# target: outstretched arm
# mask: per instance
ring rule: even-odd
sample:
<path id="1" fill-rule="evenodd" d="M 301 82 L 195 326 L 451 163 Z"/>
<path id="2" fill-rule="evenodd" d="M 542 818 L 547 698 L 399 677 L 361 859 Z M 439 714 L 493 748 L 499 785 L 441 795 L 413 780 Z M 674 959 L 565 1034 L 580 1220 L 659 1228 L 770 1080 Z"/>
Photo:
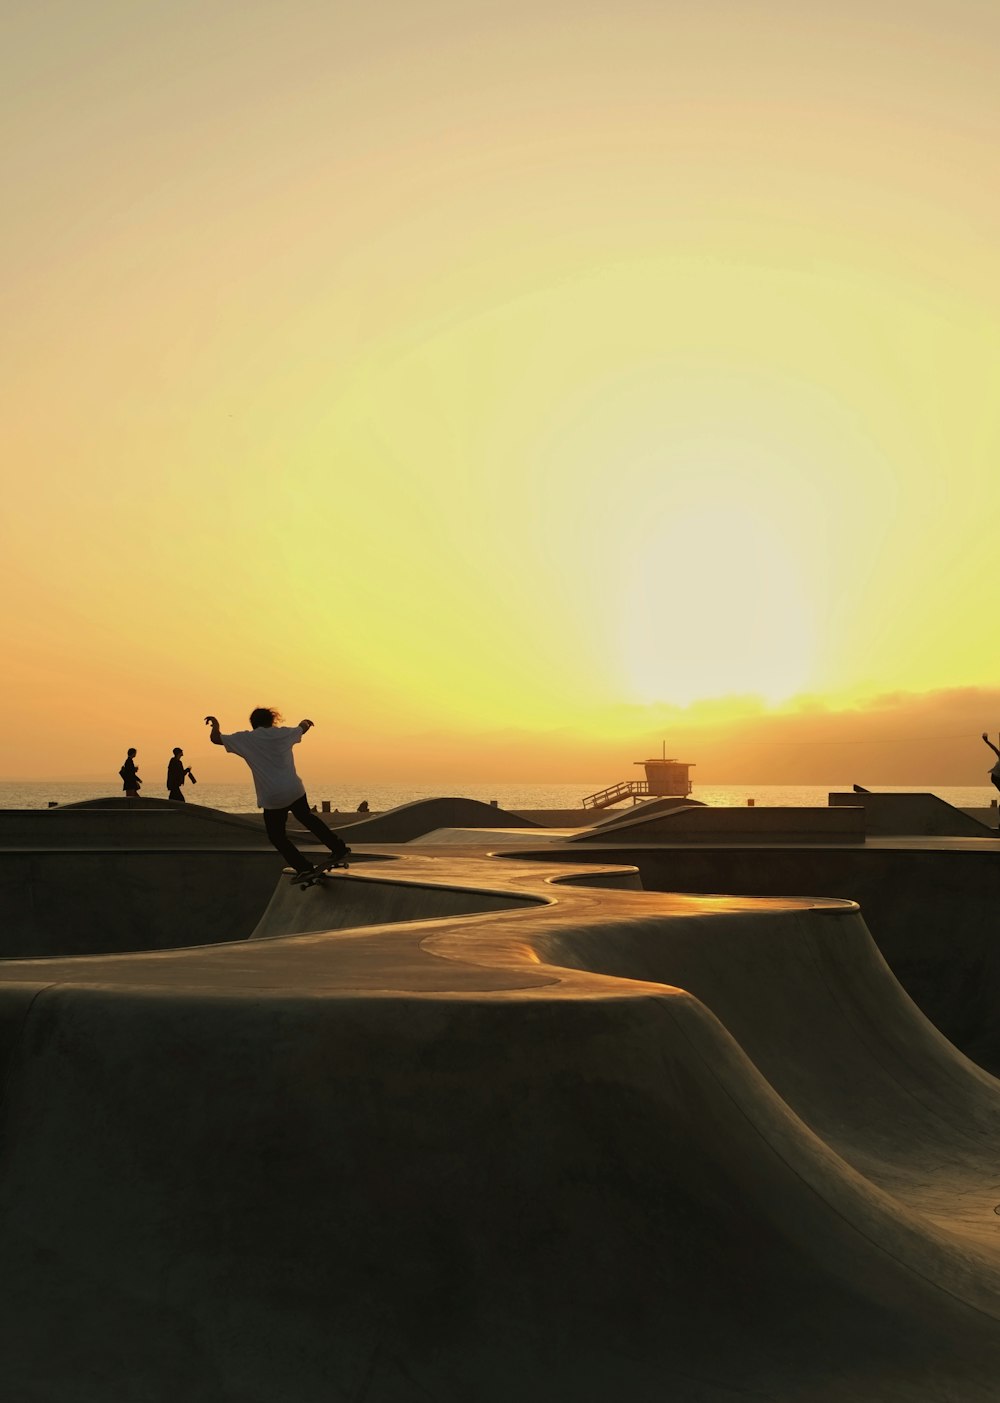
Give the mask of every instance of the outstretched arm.
<path id="1" fill-rule="evenodd" d="M 210 741 L 214 744 L 223 745 L 218 719 L 210 715 L 205 717 L 205 724 L 211 726 Z"/>
<path id="2" fill-rule="evenodd" d="M 314 723 L 310 719 L 305 719 L 299 722 L 299 726 L 304 735 L 307 731 L 313 727 Z"/>
<path id="3" fill-rule="evenodd" d="M 982 739 L 997 756 L 998 760 L 1000 760 L 1000 749 L 990 741 L 987 734 L 983 732 Z"/>

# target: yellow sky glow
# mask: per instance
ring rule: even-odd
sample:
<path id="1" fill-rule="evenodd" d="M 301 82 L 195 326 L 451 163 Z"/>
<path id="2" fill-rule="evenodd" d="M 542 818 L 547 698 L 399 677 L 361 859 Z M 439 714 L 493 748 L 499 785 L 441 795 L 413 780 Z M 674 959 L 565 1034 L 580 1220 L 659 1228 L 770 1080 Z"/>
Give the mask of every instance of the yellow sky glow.
<path id="1" fill-rule="evenodd" d="M 457 773 L 492 779 L 480 738 L 507 736 L 502 772 L 545 779 L 545 739 L 572 733 L 588 779 L 587 745 L 632 749 L 686 707 L 691 743 L 716 743 L 700 704 L 733 726 L 757 707 L 796 716 L 801 696 L 856 710 L 879 696 L 996 688 L 994 523 L 1000 516 L 1000 183 L 994 178 L 1000 110 L 995 74 L 1000 12 L 970 0 L 863 3 L 664 6 L 513 0 L 502 8 L 443 0 L 379 0 L 346 14 L 324 4 L 52 2 L 17 9 L 0 63 L 4 384 L 1 621 L 11 710 L 0 746 L 0 778 L 100 773 L 127 743 L 203 745 L 198 718 L 210 709 L 234 727 L 258 701 L 317 718 L 316 764 L 373 780 L 392 770 L 385 749 L 426 747 L 427 779 L 444 761 L 428 736 L 451 738 Z"/>

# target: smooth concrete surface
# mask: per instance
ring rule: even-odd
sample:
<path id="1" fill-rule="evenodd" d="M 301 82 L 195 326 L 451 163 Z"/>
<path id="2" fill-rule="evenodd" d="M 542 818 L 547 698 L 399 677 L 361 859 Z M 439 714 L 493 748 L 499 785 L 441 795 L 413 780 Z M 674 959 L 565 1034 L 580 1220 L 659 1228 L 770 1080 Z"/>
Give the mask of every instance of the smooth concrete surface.
<path id="1" fill-rule="evenodd" d="M 193 805 L 171 804 L 167 801 L 140 801 L 140 806 L 132 807 L 127 800 L 112 804 L 83 804 L 44 810 L 0 810 L 0 849 L 30 850 L 89 849 L 102 850 L 175 847 L 188 849 L 199 846 L 218 848 L 260 847 L 262 840 L 262 825 L 250 818 Z"/>
<path id="2" fill-rule="evenodd" d="M 492 828 L 510 827 L 531 828 L 533 824 L 500 808 L 475 800 L 457 797 L 443 797 L 415 801 L 374 817 L 361 820 L 351 826 L 350 846 L 408 842 L 436 829 L 447 827 Z M 332 816 L 323 815 L 328 822 Z"/>
<path id="3" fill-rule="evenodd" d="M 493 848 L 513 848 L 517 849 L 542 843 L 561 843 L 577 831 L 571 828 L 547 829 L 503 829 L 441 828 L 420 836 L 410 842 L 422 850 L 442 846 L 481 847 L 484 843 Z"/>
<path id="4" fill-rule="evenodd" d="M 516 896 L 508 891 L 494 891 L 410 880 L 395 880 L 390 876 L 362 876 L 337 870 L 305 889 L 288 877 L 279 882 L 261 918 L 249 938 L 253 940 L 427 919 L 497 911 L 537 904 L 537 898 Z"/>
<path id="5" fill-rule="evenodd" d="M 251 850 L 73 851 L 0 851 L 0 958 L 146 950 L 245 939 L 254 928 L 273 890 L 281 865 L 272 849 Z"/>
<path id="6" fill-rule="evenodd" d="M 846 806 L 864 809 L 866 833 L 870 836 L 952 836 L 987 837 L 995 835 L 995 823 L 992 834 L 988 827 L 961 809 L 951 805 L 933 793 L 916 793 L 863 791 L 859 793 L 832 792 L 827 796 L 830 807 Z"/>
<path id="7" fill-rule="evenodd" d="M 508 1403 L 515 1399 L 692 1403 L 849 1403 L 996 1403 L 1000 1347 L 1000 1086 L 942 1039 L 891 977 L 854 903 L 796 898 L 700 897 L 637 890 L 629 853 L 543 848 L 536 861 L 492 856 L 480 846 L 385 851 L 379 868 L 335 874 L 304 894 L 280 879 L 269 938 L 138 954 L 5 961 L 0 967 L 0 1053 L 2 1069 L 0 1396 L 32 1403 L 363 1403 Z M 366 917 L 364 927 L 335 931 L 343 911 Z M 295 921 L 324 926 L 314 934 L 287 933 Z"/>
<path id="8" fill-rule="evenodd" d="M 188 847 L 201 841 L 210 846 L 256 845 L 264 828 L 260 815 L 233 815 L 192 804 L 179 804 L 164 800 L 102 799 L 45 810 L 0 810 L 0 849 L 11 846 L 50 848 L 87 845 L 97 847 L 175 844 Z M 442 826 L 535 828 L 532 822 L 480 801 L 456 797 L 420 799 L 377 816 L 357 818 L 351 824 L 351 844 L 405 842 Z M 342 815 L 320 814 L 329 827 L 335 832 Z M 295 828 L 295 843 L 306 830 Z"/>
<path id="9" fill-rule="evenodd" d="M 672 807 L 662 811 L 619 818 L 573 835 L 570 842 L 592 842 L 596 836 L 604 843 L 744 843 L 749 840 L 759 843 L 852 842 L 863 843 L 865 836 L 865 814 L 862 808 L 773 806 L 754 808 L 724 808 L 698 805 Z"/>
<path id="10" fill-rule="evenodd" d="M 803 893 L 857 900 L 874 938 L 897 979 L 925 1013 L 954 1044 L 992 1073 L 1000 1072 L 1000 843 L 996 839 L 869 839 L 864 846 L 698 846 L 573 844 L 571 861 L 626 861 L 637 867 L 648 890 L 770 896 Z M 518 849 L 519 855 L 552 860 L 552 844 L 544 848 Z"/>
<path id="11" fill-rule="evenodd" d="M 650 799 L 622 808 L 612 808 L 601 810 L 584 810 L 592 819 L 591 827 L 595 831 L 604 831 L 622 824 L 650 818 L 658 814 L 670 813 L 674 811 L 708 807 L 700 801 L 676 796 L 668 796 Z"/>
<path id="12" fill-rule="evenodd" d="M 509 810 L 510 814 L 519 820 L 523 820 L 529 825 L 536 825 L 542 828 L 554 827 L 574 829 L 593 826 L 594 811 L 578 807 L 569 809 L 517 810 Z"/>

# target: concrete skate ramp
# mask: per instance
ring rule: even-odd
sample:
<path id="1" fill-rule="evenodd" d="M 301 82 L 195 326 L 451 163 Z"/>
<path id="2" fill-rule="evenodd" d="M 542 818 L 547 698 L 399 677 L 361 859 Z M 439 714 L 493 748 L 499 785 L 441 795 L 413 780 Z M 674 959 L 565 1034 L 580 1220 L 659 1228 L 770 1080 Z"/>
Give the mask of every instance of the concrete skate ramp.
<path id="1" fill-rule="evenodd" d="M 845 909 L 840 919 L 807 911 L 751 933 L 738 916 L 714 924 L 710 940 L 691 922 L 676 922 L 669 932 L 654 923 L 635 924 L 609 940 L 599 931 L 577 930 L 534 945 L 542 960 L 624 978 L 681 986 L 709 1006 L 790 1110 L 861 1175 L 930 1221 L 996 1250 L 1000 1245 L 994 1205 L 1000 1197 L 995 1138 L 1000 1125 L 1000 1083 L 967 1061 L 927 1020 L 894 979 L 856 909 Z"/>
<path id="2" fill-rule="evenodd" d="M 186 847 L 260 847 L 264 839 L 260 822 L 196 805 L 171 804 L 166 801 L 142 801 L 135 808 L 127 801 L 110 801 L 61 807 L 49 810 L 0 810 L 0 849 L 90 849 Z"/>
<path id="3" fill-rule="evenodd" d="M 536 905 L 539 898 L 516 896 L 509 892 L 493 891 L 368 876 L 336 873 L 303 890 L 288 878 L 280 880 L 268 905 L 250 938 L 254 940 L 322 931 L 345 930 L 374 925 L 480 913 Z"/>
<path id="4" fill-rule="evenodd" d="M 104 799 L 68 805 L 49 810 L 0 810 L 0 847 L 56 848 L 65 847 L 164 846 L 255 846 L 262 842 L 263 826 L 259 816 L 234 815 L 193 804 L 178 804 L 163 800 L 126 800 Z M 440 827 L 491 828 L 537 828 L 539 824 L 477 800 L 448 797 L 418 800 L 374 817 L 343 825 L 353 847 L 363 844 L 408 842 Z M 342 815 L 322 814 L 324 821 L 335 830 Z M 291 824 L 297 843 L 304 831 Z M 309 834 L 305 841 L 315 842 Z"/>
<path id="5" fill-rule="evenodd" d="M 457 797 L 418 799 L 369 819 L 351 823 L 348 839 L 353 847 L 357 843 L 373 844 L 409 842 L 439 828 L 537 828 L 537 823 L 480 801 Z M 337 815 L 325 816 L 331 826 L 336 827 Z"/>
<path id="6" fill-rule="evenodd" d="M 606 846 L 575 846 L 567 860 L 625 861 L 638 867 L 646 890 L 729 893 L 747 896 L 773 896 L 801 892 L 858 901 L 873 937 L 897 979 L 924 1012 L 951 1042 L 993 1074 L 1000 1074 L 1000 941 L 997 936 L 1000 907 L 1000 843 L 975 839 L 871 840 L 863 847 L 835 846 L 757 847 Z M 534 853 L 540 861 L 552 861 L 551 848 Z"/>
<path id="7" fill-rule="evenodd" d="M 1000 1200 L 1000 1089 L 932 1031 L 880 962 L 857 910 L 840 902 L 689 897 L 580 884 L 631 877 L 629 869 L 415 853 L 402 858 L 391 881 L 507 896 L 509 909 L 155 954 L 12 962 L 0 968 L 0 1071 L 4 1078 L 0 1242 L 5 1268 L 0 1330 L 0 1393 L 38 1403 L 106 1403 L 110 1396 L 162 1403 L 335 1399 L 504 1403 L 516 1398 L 669 1403 L 857 1403 L 996 1403 L 1000 1358 L 1000 1251 L 993 1208 Z M 358 884 L 353 873 L 334 875 L 326 898 Z"/>
<path id="8" fill-rule="evenodd" d="M 862 791 L 849 793 L 833 792 L 828 795 L 829 806 L 861 807 L 864 811 L 866 832 L 870 836 L 946 836 L 995 837 L 995 831 L 931 793 L 885 793 Z"/>
<path id="9" fill-rule="evenodd" d="M 597 825 L 567 838 L 567 843 L 580 844 L 596 841 L 608 844 L 663 843 L 721 844 L 749 842 L 763 844 L 852 842 L 863 843 L 865 838 L 864 811 L 858 807 L 819 808 L 787 807 L 734 808 L 682 805 L 647 815 L 623 816 L 613 824 Z"/>
<path id="10" fill-rule="evenodd" d="M 655 815 L 668 813 L 681 809 L 689 809 L 706 807 L 702 802 L 674 797 L 661 797 L 621 810 L 613 811 L 605 817 L 589 825 L 591 832 L 602 832 L 609 829 L 651 818 Z"/>
<path id="11" fill-rule="evenodd" d="M 255 850 L 0 852 L 0 959 L 161 949 L 248 938 L 270 898 L 280 866 L 272 849 Z"/>

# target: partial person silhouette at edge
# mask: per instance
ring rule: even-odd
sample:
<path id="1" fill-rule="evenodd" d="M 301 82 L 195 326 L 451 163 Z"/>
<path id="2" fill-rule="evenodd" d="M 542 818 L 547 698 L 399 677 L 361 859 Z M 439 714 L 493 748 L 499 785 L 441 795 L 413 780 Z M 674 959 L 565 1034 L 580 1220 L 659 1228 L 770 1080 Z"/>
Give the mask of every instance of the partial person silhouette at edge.
<path id="1" fill-rule="evenodd" d="M 190 768 L 182 765 L 183 749 L 179 747 L 175 747 L 167 767 L 166 784 L 169 799 L 176 802 L 186 803 L 182 788 L 187 777 L 194 783 L 194 778 Z"/>
<path id="2" fill-rule="evenodd" d="M 982 733 L 982 739 L 996 756 L 996 760 L 990 772 L 990 779 L 996 789 L 1000 792 L 1000 749 L 990 741 L 987 733 Z"/>
<path id="3" fill-rule="evenodd" d="M 140 797 L 138 792 L 142 782 L 138 774 L 135 758 L 138 751 L 134 748 L 128 748 L 127 756 L 119 772 L 123 782 L 124 794 L 126 798 L 136 799 Z"/>
<path id="4" fill-rule="evenodd" d="M 314 725 L 308 718 L 293 727 L 278 726 L 281 715 L 274 708 L 258 707 L 249 715 L 251 730 L 225 734 L 221 733 L 218 719 L 211 715 L 205 717 L 205 723 L 211 727 L 210 740 L 244 759 L 253 774 L 257 804 L 262 810 L 268 839 L 289 865 L 299 874 L 311 870 L 313 865 L 287 837 L 286 830 L 288 812 L 327 846 L 332 856 L 340 862 L 351 850 L 311 809 L 303 783 L 296 771 L 292 749 Z"/>

